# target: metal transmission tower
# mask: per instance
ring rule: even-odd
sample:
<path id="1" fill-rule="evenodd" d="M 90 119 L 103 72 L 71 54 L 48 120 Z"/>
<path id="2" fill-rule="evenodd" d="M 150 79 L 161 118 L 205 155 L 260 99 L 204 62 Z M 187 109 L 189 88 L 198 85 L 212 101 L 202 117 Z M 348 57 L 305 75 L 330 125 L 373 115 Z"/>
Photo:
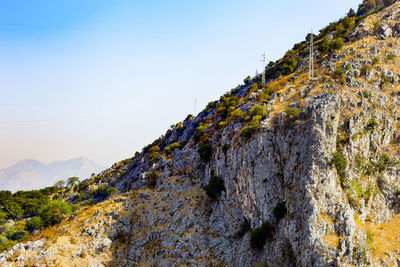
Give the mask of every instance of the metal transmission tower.
<path id="1" fill-rule="evenodd" d="M 309 70 L 309 78 L 313 79 L 314 77 L 314 50 L 313 35 L 313 31 L 311 28 L 310 41 L 310 47 Z"/>
<path id="2" fill-rule="evenodd" d="M 266 83 L 266 69 L 265 71 L 266 67 L 266 63 L 267 59 L 265 52 L 263 55 L 262 53 L 262 58 L 261 62 L 263 62 L 263 66 L 262 79 L 262 85 L 265 85 Z"/>

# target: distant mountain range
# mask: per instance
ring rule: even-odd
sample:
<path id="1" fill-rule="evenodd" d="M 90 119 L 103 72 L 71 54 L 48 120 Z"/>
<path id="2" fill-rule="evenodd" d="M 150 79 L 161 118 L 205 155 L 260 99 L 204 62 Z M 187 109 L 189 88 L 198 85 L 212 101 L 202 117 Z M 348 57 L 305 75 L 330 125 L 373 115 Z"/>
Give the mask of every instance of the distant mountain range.
<path id="1" fill-rule="evenodd" d="M 89 178 L 92 173 L 97 173 L 105 169 L 105 168 L 84 157 L 63 161 L 56 161 L 49 164 L 44 164 L 39 161 L 30 159 L 24 160 L 8 168 L 0 170 L 0 190 L 9 190 L 13 192 L 20 190 L 26 190 L 39 189 L 47 186 L 51 186 L 59 180 L 64 180 L 67 178 L 75 176 L 82 179 Z"/>

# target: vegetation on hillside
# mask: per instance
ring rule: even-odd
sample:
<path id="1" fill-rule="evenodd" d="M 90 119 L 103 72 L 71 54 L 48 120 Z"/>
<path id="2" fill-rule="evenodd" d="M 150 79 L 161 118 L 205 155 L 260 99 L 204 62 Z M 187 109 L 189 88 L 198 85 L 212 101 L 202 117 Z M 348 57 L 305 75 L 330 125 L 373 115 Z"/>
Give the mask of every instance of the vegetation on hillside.
<path id="1" fill-rule="evenodd" d="M 25 191 L 20 191 L 13 194 L 9 191 L 0 191 L 0 251 L 9 248 L 19 241 L 21 241 L 27 238 L 31 232 L 40 228 L 54 225 L 59 223 L 63 220 L 65 216 L 76 210 L 76 206 L 69 204 L 62 200 L 56 199 L 56 193 L 59 189 L 58 187 L 54 186 L 39 190 Z"/>

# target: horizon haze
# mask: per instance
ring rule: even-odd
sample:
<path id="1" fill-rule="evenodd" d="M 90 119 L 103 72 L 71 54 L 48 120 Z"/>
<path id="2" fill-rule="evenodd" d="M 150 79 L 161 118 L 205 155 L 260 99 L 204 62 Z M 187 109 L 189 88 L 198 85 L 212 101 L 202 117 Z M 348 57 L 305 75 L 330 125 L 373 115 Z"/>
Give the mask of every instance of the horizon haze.
<path id="1" fill-rule="evenodd" d="M 297 42 L 302 41 L 311 28 L 316 32 L 331 22 L 344 16 L 350 8 L 356 9 L 360 1 L 287 1 L 283 4 L 278 1 L 203 1 L 199 3 L 183 1 L 112 1 L 52 1 L 44 0 L 39 2 L 24 1 L 9 1 L 1 8 L 0 33 L 0 78 L 2 97 L 0 104 L 0 168 L 5 168 L 23 159 L 32 158 L 48 163 L 57 159 L 68 159 L 85 155 L 102 165 L 110 165 L 115 162 L 132 156 L 167 130 L 171 124 L 181 121 L 189 114 L 195 113 L 193 100 L 197 99 L 197 112 L 204 108 L 209 101 L 216 100 L 219 96 L 240 84 L 246 76 L 262 70 L 261 55 L 265 51 L 269 60 L 277 60 Z"/>

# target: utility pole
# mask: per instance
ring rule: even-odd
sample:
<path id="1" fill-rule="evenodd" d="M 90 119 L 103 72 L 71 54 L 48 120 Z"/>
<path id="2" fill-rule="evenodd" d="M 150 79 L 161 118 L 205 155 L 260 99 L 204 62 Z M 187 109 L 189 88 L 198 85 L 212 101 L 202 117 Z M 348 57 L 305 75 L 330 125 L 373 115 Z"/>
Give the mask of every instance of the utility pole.
<path id="1" fill-rule="evenodd" d="M 313 35 L 313 31 L 311 28 L 310 41 L 310 48 L 309 65 L 309 78 L 312 79 L 314 78 L 314 50 Z"/>
<path id="2" fill-rule="evenodd" d="M 266 53 L 264 53 L 262 54 L 262 58 L 261 62 L 263 63 L 262 81 L 262 82 L 263 87 L 266 83 L 266 69 L 265 71 L 266 67 L 266 62 L 267 60 Z"/>

